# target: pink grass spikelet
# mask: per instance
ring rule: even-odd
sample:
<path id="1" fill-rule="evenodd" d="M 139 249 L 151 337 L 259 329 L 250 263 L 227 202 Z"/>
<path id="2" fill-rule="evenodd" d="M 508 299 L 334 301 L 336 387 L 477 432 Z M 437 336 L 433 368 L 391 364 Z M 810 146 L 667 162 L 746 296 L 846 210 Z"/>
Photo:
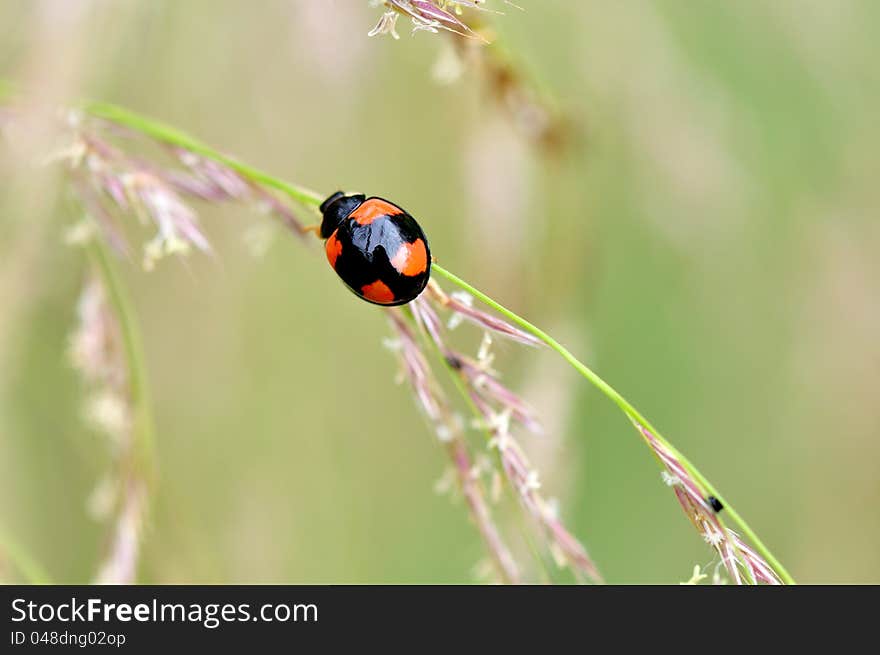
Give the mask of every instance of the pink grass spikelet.
<path id="1" fill-rule="evenodd" d="M 515 561 L 493 521 L 478 475 L 474 475 L 474 469 L 467 445 L 462 435 L 461 423 L 452 412 L 411 329 L 399 310 L 391 310 L 387 313 L 398 340 L 396 350 L 400 357 L 405 378 L 409 381 L 421 408 L 434 429 L 450 460 L 460 489 L 468 507 L 470 515 L 482 537 L 502 581 L 509 583 L 519 582 L 519 573 Z"/>
<path id="2" fill-rule="evenodd" d="M 733 531 L 725 526 L 723 522 L 707 501 L 707 493 L 688 471 L 686 467 L 672 451 L 648 429 L 634 421 L 636 427 L 664 466 L 663 479 L 672 489 L 686 515 L 703 538 L 718 554 L 731 579 L 736 584 L 761 583 L 780 585 L 782 581 L 765 560 L 749 546 Z"/>
<path id="3" fill-rule="evenodd" d="M 126 249 L 121 244 L 121 231 L 116 229 L 111 212 L 100 198 L 105 195 L 122 213 L 133 212 L 145 222 L 152 222 L 159 232 L 144 248 L 144 267 L 149 271 L 157 260 L 169 254 L 188 252 L 191 246 L 206 252 L 210 251 L 210 244 L 199 227 L 196 213 L 184 201 L 178 193 L 154 168 L 125 154 L 105 141 L 96 134 L 87 131 L 82 122 L 77 121 L 78 131 L 75 142 L 64 154 L 85 206 L 106 233 L 105 237 L 119 250 Z"/>
<path id="4" fill-rule="evenodd" d="M 125 501 L 112 532 L 106 556 L 95 579 L 95 584 L 131 584 L 135 582 L 140 549 L 144 518 L 146 511 L 146 490 L 141 481 L 132 480 L 124 493 Z"/>
<path id="5" fill-rule="evenodd" d="M 383 4 L 386 9 L 376 26 L 369 32 L 369 36 L 389 34 L 396 39 L 400 38 L 395 29 L 398 15 L 409 17 L 413 25 L 413 32 L 426 31 L 433 33 L 444 31 L 466 38 L 484 41 L 486 40 L 456 16 L 462 6 L 469 6 L 475 9 L 482 9 L 475 3 L 453 2 L 445 0 L 384 0 Z"/>
<path id="6" fill-rule="evenodd" d="M 543 430 L 535 415 L 534 410 L 518 395 L 503 385 L 498 379 L 495 372 L 477 361 L 457 353 L 450 352 L 446 355 L 447 363 L 465 379 L 469 387 L 485 401 L 491 402 L 511 413 L 511 417 L 532 433 L 541 434 Z"/>
<path id="7" fill-rule="evenodd" d="M 532 335 L 525 332 L 505 321 L 486 312 L 474 308 L 470 296 L 461 292 L 448 294 L 437 284 L 432 281 L 428 285 L 427 290 L 433 300 L 443 307 L 451 311 L 455 316 L 468 321 L 488 331 L 519 343 L 531 346 L 539 346 L 543 343 Z"/>
<path id="8" fill-rule="evenodd" d="M 396 30 L 396 24 L 399 14 L 392 10 L 384 12 L 376 26 L 368 32 L 368 36 L 374 36 L 388 34 L 392 36 L 395 40 L 399 40 L 399 35 Z"/>
<path id="9" fill-rule="evenodd" d="M 107 302 L 106 294 L 103 286 L 97 277 L 89 277 L 84 285 L 77 306 L 78 325 L 70 340 L 69 352 L 72 365 L 80 372 L 86 382 L 93 385 L 105 385 L 117 390 L 123 390 L 127 382 L 127 375 L 122 348 L 122 339 L 118 323 Z"/>
<path id="10" fill-rule="evenodd" d="M 305 238 L 309 233 L 288 201 L 256 182 L 246 178 L 225 164 L 202 156 L 182 147 L 157 143 L 147 136 L 109 119 L 91 117 L 71 111 L 64 126 L 69 136 L 70 144 L 51 159 L 66 162 L 73 186 L 88 215 L 97 225 L 101 235 L 117 254 L 129 255 L 130 249 L 118 217 L 133 215 L 139 218 L 141 223 L 154 225 L 158 233 L 144 245 L 143 265 L 150 271 L 160 259 L 175 254 L 185 254 L 193 249 L 208 253 L 212 251 L 210 243 L 202 228 L 192 201 L 215 204 L 237 203 L 267 212 L 275 217 L 297 236 Z M 157 150 L 170 154 L 170 162 L 156 156 L 146 157 L 128 152 L 136 148 Z"/>
<path id="11" fill-rule="evenodd" d="M 202 157 L 181 148 L 174 148 L 174 152 L 178 159 L 195 175 L 196 179 L 201 180 L 212 192 L 211 197 L 205 199 L 224 200 L 245 200 L 251 195 L 251 186 L 235 172 L 222 164 Z"/>
<path id="12" fill-rule="evenodd" d="M 290 206 L 268 191 L 258 185 L 254 185 L 253 189 L 259 208 L 274 216 L 295 235 L 304 240 L 310 235 L 304 224 Z"/>
<path id="13" fill-rule="evenodd" d="M 432 302 L 444 307 L 467 308 L 469 312 L 464 315 L 483 328 L 509 337 L 519 331 L 506 323 L 449 296 L 437 284 L 432 284 L 430 295 L 416 299 L 409 306 L 415 320 L 444 359 L 452 372 L 461 382 L 470 403 L 476 412 L 479 426 L 490 436 L 489 447 L 496 451 L 501 471 L 521 505 L 533 519 L 546 539 L 550 551 L 560 566 L 569 566 L 576 576 L 594 582 L 602 582 L 600 573 L 584 547 L 563 525 L 554 504 L 548 501 L 539 493 L 540 485 L 539 477 L 512 433 L 512 424 L 517 423 L 534 432 L 541 430 L 532 411 L 519 396 L 501 384 L 496 373 L 490 366 L 492 360 L 488 348 L 492 339 L 484 339 L 476 360 L 456 352 L 446 343 L 443 325 L 432 306 Z M 520 342 L 533 345 L 529 340 L 515 339 Z"/>
<path id="14" fill-rule="evenodd" d="M 411 304 L 413 311 L 432 339 L 448 365 L 460 375 L 472 391 L 488 404 L 494 403 L 510 413 L 512 417 L 530 431 L 536 434 L 542 434 L 542 429 L 532 409 L 515 393 L 499 382 L 498 373 L 491 368 L 491 356 L 488 350 L 492 340 L 484 337 L 483 345 L 476 360 L 448 348 L 441 335 L 442 324 L 428 302 L 418 299 Z"/>
<path id="15" fill-rule="evenodd" d="M 510 432 L 509 412 L 497 413 L 474 392 L 471 392 L 471 399 L 482 415 L 488 430 L 492 435 L 490 446 L 497 450 L 505 476 L 518 496 L 523 506 L 545 533 L 552 553 L 560 565 L 569 565 L 576 574 L 583 574 L 591 582 L 602 583 L 602 578 L 596 566 L 581 543 L 567 530 L 558 517 L 558 511 L 539 493 L 540 483 L 537 472 L 532 469 L 525 454 Z"/>
<path id="16" fill-rule="evenodd" d="M 152 269 L 157 261 L 165 256 L 177 253 L 187 253 L 192 245 L 202 251 L 207 252 L 211 249 L 207 239 L 200 230 L 196 213 L 182 201 L 178 194 L 169 187 L 159 178 L 147 172 L 124 173 L 122 180 L 133 206 L 147 215 L 155 224 L 158 230 L 156 237 L 145 246 L 144 268 L 148 270 Z"/>
<path id="17" fill-rule="evenodd" d="M 147 482 L 135 455 L 134 426 L 135 420 L 129 371 L 124 351 L 122 331 L 117 317 L 107 298 L 107 293 L 101 280 L 95 275 L 86 280 L 78 305 L 78 325 L 71 339 L 70 354 L 72 364 L 80 373 L 90 393 L 87 409 L 89 420 L 106 435 L 113 460 L 112 472 L 96 489 L 92 496 L 91 508 L 98 520 L 112 519 L 108 541 L 96 578 L 98 584 L 130 584 L 134 582 L 139 555 L 142 527 L 147 511 Z"/>

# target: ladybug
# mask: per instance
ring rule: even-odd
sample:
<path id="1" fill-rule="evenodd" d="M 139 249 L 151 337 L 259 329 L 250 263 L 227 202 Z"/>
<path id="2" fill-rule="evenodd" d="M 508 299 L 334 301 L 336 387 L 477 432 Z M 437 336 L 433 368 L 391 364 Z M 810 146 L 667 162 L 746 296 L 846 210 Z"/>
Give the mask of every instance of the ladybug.
<path id="1" fill-rule="evenodd" d="M 347 195 L 337 191 L 319 206 L 323 217 L 320 227 L 320 237 L 325 240 L 326 255 L 331 266 L 347 286 L 357 295 L 370 303 L 386 306 L 402 305 L 415 299 L 425 288 L 430 277 L 431 257 L 427 241 L 421 228 L 412 216 L 399 206 L 379 197 L 366 198 L 363 194 Z"/>

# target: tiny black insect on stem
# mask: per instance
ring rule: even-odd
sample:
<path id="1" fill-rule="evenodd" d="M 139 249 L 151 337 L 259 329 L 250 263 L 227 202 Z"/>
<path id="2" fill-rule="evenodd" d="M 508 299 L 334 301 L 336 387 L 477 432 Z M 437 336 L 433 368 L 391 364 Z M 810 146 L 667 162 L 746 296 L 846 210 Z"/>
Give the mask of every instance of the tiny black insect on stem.
<path id="1" fill-rule="evenodd" d="M 462 369 L 462 363 L 459 358 L 452 354 L 447 354 L 445 357 L 447 363 L 452 369 L 457 371 Z"/>
<path id="2" fill-rule="evenodd" d="M 719 499 L 713 496 L 708 496 L 706 500 L 711 507 L 714 512 L 718 513 L 723 510 L 724 506 Z"/>

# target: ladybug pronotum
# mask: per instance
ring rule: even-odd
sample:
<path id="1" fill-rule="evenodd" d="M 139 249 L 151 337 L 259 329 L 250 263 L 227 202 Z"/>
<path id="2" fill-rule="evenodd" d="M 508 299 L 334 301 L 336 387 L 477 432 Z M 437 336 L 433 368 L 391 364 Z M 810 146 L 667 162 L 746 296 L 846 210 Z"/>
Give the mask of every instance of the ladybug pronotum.
<path id="1" fill-rule="evenodd" d="M 402 305 L 415 299 L 426 287 L 430 275 L 431 257 L 426 238 L 421 228 L 412 216 L 395 204 L 378 197 L 366 198 L 363 194 L 347 195 L 337 191 L 319 206 L 323 216 L 319 234 L 325 241 L 325 250 L 329 263 L 346 285 L 358 296 L 371 303 L 386 306 Z"/>

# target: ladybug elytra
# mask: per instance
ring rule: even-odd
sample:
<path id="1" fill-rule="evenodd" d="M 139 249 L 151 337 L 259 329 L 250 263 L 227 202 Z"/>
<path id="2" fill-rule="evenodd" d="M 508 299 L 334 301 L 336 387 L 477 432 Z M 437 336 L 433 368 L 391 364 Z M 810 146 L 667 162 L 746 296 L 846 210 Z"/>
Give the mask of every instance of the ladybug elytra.
<path id="1" fill-rule="evenodd" d="M 319 206 L 323 216 L 319 234 L 325 241 L 325 250 L 329 263 L 346 285 L 357 295 L 369 302 L 385 306 L 401 305 L 412 301 L 424 290 L 430 276 L 431 256 L 424 233 L 413 217 L 400 207 L 379 197 L 366 198 L 363 194 L 347 195 L 337 191 Z"/>

